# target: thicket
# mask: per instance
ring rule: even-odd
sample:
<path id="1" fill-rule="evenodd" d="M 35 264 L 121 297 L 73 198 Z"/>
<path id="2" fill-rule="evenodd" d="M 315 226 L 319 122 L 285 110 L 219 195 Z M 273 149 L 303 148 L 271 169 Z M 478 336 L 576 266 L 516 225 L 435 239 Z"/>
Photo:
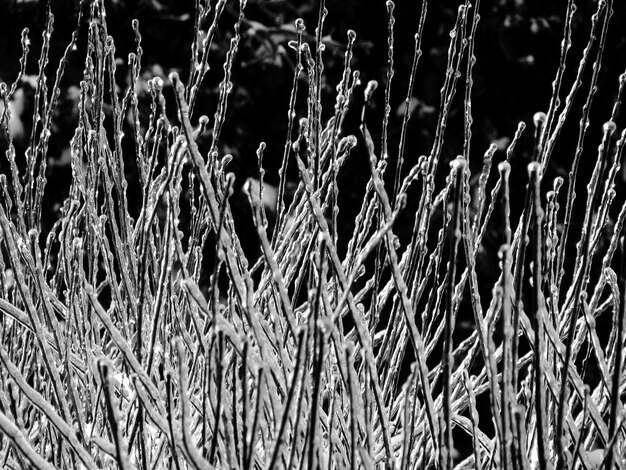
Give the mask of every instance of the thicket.
<path id="1" fill-rule="evenodd" d="M 391 88 L 394 81 L 394 3 L 387 1 L 387 76 L 363 84 L 352 64 L 357 33 L 347 30 L 343 69 L 336 84 L 333 108 L 325 108 L 325 1 L 321 1 L 316 25 L 296 20 L 289 45 L 294 68 L 276 196 L 268 199 L 264 167 L 265 143 L 256 150 L 258 174 L 244 183 L 260 257 L 248 259 L 240 241 L 242 225 L 230 208 L 236 180 L 220 139 L 225 131 L 246 2 L 197 0 L 188 76 L 142 78 L 142 25 L 132 21 L 137 50 L 127 57 L 128 86 L 119 87 L 118 58 L 102 0 L 80 2 L 76 29 L 54 73 L 47 72 L 54 17 L 48 12 L 34 88 L 33 118 L 24 153 L 15 151 L 11 103 L 25 76 L 31 46 L 27 30 L 22 35 L 23 54 L 17 79 L 0 85 L 6 154 L 0 176 L 0 376 L 0 465 L 4 468 L 308 468 L 624 468 L 624 321 L 626 266 L 623 229 L 626 209 L 618 184 L 626 131 L 618 131 L 626 73 L 614 82 L 617 98 L 609 114 L 601 117 L 597 152 L 588 149 L 590 119 L 605 53 L 613 2 L 600 0 L 589 18 L 589 36 L 577 59 L 572 58 L 572 23 L 579 20 L 574 0 L 567 1 L 559 62 L 550 99 L 528 124 L 521 122 L 501 153 L 495 143 L 475 151 L 472 104 L 480 1 L 461 3 L 452 28 L 430 150 L 416 160 L 407 155 L 407 141 L 429 4 L 422 2 L 397 146 L 390 143 Z M 84 73 L 77 89 L 77 120 L 69 150 L 71 182 L 58 216 L 46 227 L 48 155 L 65 67 L 79 45 L 81 27 L 87 31 Z M 339 202 L 351 179 L 342 173 L 354 158 L 370 172 L 350 234 L 344 235 Z M 235 6 L 233 33 L 221 68 L 210 59 L 221 15 Z M 198 99 L 211 68 L 222 71 L 213 115 L 198 115 Z M 477 273 L 487 234 L 497 241 L 499 260 L 496 283 Z M 454 105 L 462 110 L 462 135 L 453 159 L 444 151 Z M 569 152 L 567 175 L 550 177 L 550 160 Z M 516 162 L 525 133 L 530 135 L 530 156 L 526 171 Z M 395 224 L 410 209 L 412 225 L 407 237 L 398 238 Z M 374 102 L 382 109 L 375 133 L 369 130 Z M 577 126 L 575 146 L 562 139 L 566 126 Z M 141 115 L 141 87 L 150 95 L 148 116 Z M 299 182 L 290 190 L 288 174 L 296 170 Z M 524 194 L 511 190 L 518 180 L 525 182 Z"/>

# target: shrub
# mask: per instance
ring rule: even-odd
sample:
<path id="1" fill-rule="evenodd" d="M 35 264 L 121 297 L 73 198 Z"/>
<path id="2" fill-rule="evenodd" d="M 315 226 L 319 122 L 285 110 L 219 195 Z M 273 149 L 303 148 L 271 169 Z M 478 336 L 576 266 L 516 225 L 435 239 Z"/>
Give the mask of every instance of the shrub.
<path id="1" fill-rule="evenodd" d="M 422 7 L 398 150 L 391 149 L 389 137 L 390 93 L 393 76 L 394 4 L 388 0 L 389 66 L 381 94 L 373 80 L 363 86 L 351 65 L 356 33 L 348 31 L 344 68 L 331 119 L 322 118 L 324 1 L 312 41 L 305 41 L 305 22 L 297 20 L 291 45 L 296 60 L 274 221 L 269 213 L 263 167 L 265 144 L 258 145 L 259 175 L 246 183 L 260 259 L 247 259 L 240 243 L 242 231 L 229 206 L 235 178 L 227 169 L 231 157 L 220 147 L 246 1 L 240 1 L 213 118 L 193 114 L 210 61 L 211 42 L 226 1 L 219 0 L 212 11 L 206 1 L 198 1 L 189 77 L 184 82 L 177 73 L 148 80 L 149 118 L 139 119 L 142 53 L 139 23 L 133 22 L 138 50 L 129 56 L 129 87 L 117 91 L 115 46 L 108 33 L 103 1 L 94 1 L 80 11 L 88 17 L 88 47 L 77 105 L 78 120 L 70 146 L 71 182 L 59 216 L 49 229 L 42 226 L 49 146 L 64 68 L 77 42 L 74 34 L 51 84 L 45 79 L 53 17 L 45 30 L 35 90 L 33 125 L 24 156 L 14 150 L 10 104 L 25 71 L 29 40 L 24 32 L 21 71 L 14 84 L 0 84 L 7 149 L 0 206 L 1 248 L 0 431 L 2 468 L 381 468 L 585 468 L 623 466 L 624 236 L 625 203 L 619 208 L 616 188 L 626 131 L 615 137 L 626 74 L 620 76 L 618 98 L 604 125 L 593 171 L 588 175 L 584 205 L 576 202 L 578 174 L 606 42 L 612 1 L 597 1 L 588 42 L 573 79 L 566 74 L 575 4 L 568 2 L 560 61 L 546 113 L 538 112 L 533 119 L 532 159 L 525 172 L 514 163 L 525 126 L 522 121 L 497 165 L 495 143 L 485 150 L 481 168 L 472 179 L 472 82 L 479 2 L 460 5 L 452 32 L 432 150 L 405 169 L 406 137 L 428 3 Z M 361 158 L 371 174 L 350 237 L 339 232 L 340 175 L 348 159 Z M 568 176 L 548 181 L 549 163 L 562 144 L 559 137 L 579 104 L 582 95 L 578 136 Z M 454 99 L 462 103 L 464 136 L 445 182 L 438 179 L 447 160 L 443 148 Z M 497 282 L 486 286 L 476 268 L 489 230 L 500 244 Z M 380 145 L 370 135 L 368 113 L 372 100 L 383 101 Z M 511 172 L 528 183 L 520 213 L 512 216 Z M 409 205 L 415 222 L 406 243 L 394 235 L 394 224 Z M 346 134 L 346 115 L 363 94 L 359 134 Z M 287 168 L 298 168 L 300 181 L 286 204 Z M 297 120 L 296 106 L 305 86 L 307 115 Z M 580 205 L 586 214 L 580 227 L 572 221 Z M 201 152 L 197 140 L 210 136 L 208 150 Z"/>

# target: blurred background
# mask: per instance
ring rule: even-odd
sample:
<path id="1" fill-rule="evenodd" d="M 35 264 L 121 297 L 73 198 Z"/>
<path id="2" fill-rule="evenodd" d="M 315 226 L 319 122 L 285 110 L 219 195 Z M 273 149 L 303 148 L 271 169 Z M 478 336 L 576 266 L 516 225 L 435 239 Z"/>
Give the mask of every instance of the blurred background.
<path id="1" fill-rule="evenodd" d="M 513 217 L 523 203 L 526 167 L 532 153 L 532 114 L 547 110 L 560 52 L 567 2 L 563 0 L 482 0 L 477 37 L 472 100 L 474 117 L 471 163 L 472 172 L 480 170 L 483 154 L 491 142 L 497 143 L 496 163 L 504 158 L 504 152 L 520 120 L 529 124 L 513 158 L 513 199 Z M 246 178 L 259 174 L 255 150 L 262 141 L 267 143 L 264 160 L 266 182 L 276 186 L 286 133 L 287 109 L 296 59 L 287 42 L 295 39 L 294 19 L 302 17 L 307 27 L 307 41 L 313 43 L 319 5 L 318 1 L 290 0 L 248 0 L 240 47 L 233 71 L 234 88 L 229 100 L 227 121 L 222 134 L 220 154 L 231 153 L 234 157 L 229 169 L 237 174 L 237 186 L 232 204 L 247 255 L 257 257 L 258 244 L 253 230 L 244 230 L 251 222 L 247 200 L 240 189 Z M 195 0 L 106 0 L 108 32 L 114 38 L 118 59 L 116 79 L 121 92 L 128 87 L 128 54 L 137 50 L 130 20 L 137 17 L 143 40 L 141 107 L 144 123 L 149 111 L 147 79 L 178 71 L 183 78 L 188 75 L 195 6 Z M 361 72 L 361 81 L 378 80 L 380 85 L 373 98 L 368 123 L 376 143 L 380 142 L 387 60 L 387 12 L 384 0 L 327 0 L 328 14 L 323 33 L 326 46 L 322 97 L 325 119 L 332 115 L 335 102 L 335 88 L 341 77 L 348 29 L 357 31 L 353 67 Z M 405 170 L 432 146 L 446 64 L 450 29 L 454 26 L 459 0 L 430 1 L 412 101 L 413 114 L 409 124 Z M 3 0 L 0 4 L 0 80 L 11 83 L 17 75 L 21 53 L 20 34 L 26 26 L 30 31 L 31 50 L 24 78 L 14 98 L 14 133 L 18 155 L 24 152 L 32 124 L 32 100 L 47 9 L 45 0 Z M 73 134 L 77 117 L 78 84 L 83 75 L 88 15 L 83 16 L 77 50 L 71 55 L 62 84 L 60 102 L 54 118 L 48 158 L 48 181 L 44 227 L 50 227 L 67 192 L 70 178 L 68 143 Z M 593 164 L 602 124 L 609 116 L 618 91 L 618 77 L 626 65 L 626 36 L 620 26 L 626 18 L 626 5 L 616 2 L 584 152 L 581 175 Z M 389 144 L 390 168 L 394 168 L 420 10 L 422 1 L 397 0 L 395 11 L 395 74 L 392 82 Z M 212 122 L 223 72 L 222 66 L 238 13 L 239 1 L 227 1 L 211 55 L 211 69 L 205 79 L 193 118 L 195 124 L 201 114 L 207 114 Z M 370 173 L 360 144 L 340 174 L 340 249 L 344 249 Z M 50 82 L 76 23 L 79 1 L 50 1 L 54 24 L 47 75 Z M 568 174 L 586 87 L 582 87 L 558 144 L 547 176 Z M 573 43 L 563 87 L 569 91 L 588 35 L 596 1 L 580 1 L 573 23 Z M 439 179 L 446 178 L 448 162 L 462 151 L 464 76 L 459 82 L 446 133 Z M 402 242 L 407 242 L 412 230 L 414 213 L 411 199 L 395 229 Z M 355 95 L 344 131 L 358 133 L 363 86 Z M 486 249 L 482 263 L 485 276 L 495 275 L 496 249 Z M 306 114 L 306 96 L 301 93 L 296 107 L 298 119 Z M 486 237 L 485 245 L 499 246 L 498 229 Z M 289 169 L 290 188 L 297 184 L 298 176 L 294 163 Z M 132 132 L 125 132 L 125 147 L 133 150 Z M 199 145 L 208 150 L 210 138 L 206 132 Z M 575 223 L 583 214 L 584 206 L 576 210 Z M 133 186 L 132 163 L 126 166 Z M 0 136 L 0 147 L 7 148 L 4 135 Z M 623 127 L 624 117 L 618 118 L 618 130 Z M 305 76 L 299 89 L 306 90 Z M 589 80 L 591 67 L 582 78 Z M 2 172 L 8 167 L 1 157 Z M 176 113 L 172 102 L 168 112 Z"/>

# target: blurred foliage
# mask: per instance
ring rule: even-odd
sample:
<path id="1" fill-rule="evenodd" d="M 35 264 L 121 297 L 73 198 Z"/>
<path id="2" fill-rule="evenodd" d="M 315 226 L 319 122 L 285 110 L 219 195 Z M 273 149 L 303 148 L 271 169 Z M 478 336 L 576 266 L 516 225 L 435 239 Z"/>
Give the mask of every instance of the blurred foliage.
<path id="1" fill-rule="evenodd" d="M 483 0 L 476 44 L 477 63 L 474 70 L 472 168 L 476 170 L 489 143 L 497 142 L 501 157 L 519 121 L 530 122 L 534 112 L 547 109 L 559 56 L 566 2 L 553 0 Z M 233 77 L 235 88 L 229 99 L 229 115 L 222 138 L 222 152 L 235 156 L 230 166 L 241 182 L 258 173 L 256 149 L 261 141 L 268 142 L 264 160 L 267 182 L 276 184 L 285 136 L 287 109 L 295 63 L 294 53 L 287 44 L 295 38 L 294 20 L 302 16 L 307 27 L 307 42 L 314 43 L 319 3 L 302 0 L 249 0 Z M 178 70 L 183 78 L 188 74 L 190 49 L 193 33 L 195 0 L 106 0 L 109 34 L 114 37 L 118 58 L 117 80 L 121 90 L 127 86 L 127 55 L 137 49 L 130 19 L 138 18 L 142 37 L 144 79 Z M 383 0 L 368 0 L 366 7 L 356 0 L 327 0 L 328 14 L 324 27 L 325 59 L 323 103 L 326 118 L 333 113 L 335 87 L 341 76 L 348 29 L 357 31 L 353 68 L 361 71 L 362 83 L 375 79 L 384 84 L 387 65 L 387 12 Z M 421 62 L 417 73 L 407 143 L 407 165 L 413 164 L 421 154 L 429 152 L 432 143 L 451 30 L 460 0 L 429 1 Z M 46 13 L 46 1 L 9 1 L 0 3 L 0 79 L 12 82 L 19 68 L 21 28 L 29 27 L 32 44 L 26 74 L 35 74 Z M 55 118 L 50 151 L 50 205 L 57 204 L 65 195 L 69 172 L 64 154 L 75 127 L 76 86 L 82 77 L 87 18 L 81 27 L 78 51 L 73 54 L 66 71 L 60 110 Z M 421 2 L 397 0 L 395 11 L 395 71 L 391 96 L 390 164 L 394 166 Z M 617 77 L 626 66 L 626 42 L 618 27 L 626 17 L 626 5 L 616 2 L 592 119 L 606 120 L 617 92 Z M 223 73 L 222 66 L 238 12 L 238 1 L 229 1 L 221 18 L 208 73 L 198 100 L 194 122 L 204 113 L 212 118 Z M 352 215 L 356 212 L 369 171 L 358 154 L 348 162 L 340 178 L 347 190 L 340 201 L 346 233 L 352 230 Z M 50 1 L 55 23 L 48 74 L 51 78 L 77 20 L 78 1 Z M 587 38 L 595 1 L 579 2 L 574 24 L 574 34 L 565 81 L 565 90 L 569 90 Z M 460 151 L 463 137 L 462 92 L 457 93 L 445 137 L 444 158 L 451 161 Z M 384 102 L 382 85 L 374 97 L 369 126 L 376 141 L 379 137 Z M 32 86 L 24 82 L 21 120 L 27 134 L 30 128 Z M 512 166 L 525 166 L 530 154 L 532 132 L 526 131 Z M 551 170 L 556 174 L 566 174 L 572 156 L 565 151 L 555 156 Z M 362 99 L 358 92 L 345 131 L 356 132 Z M 412 228 L 410 204 L 397 228 L 400 238 L 405 240 Z M 233 200 L 235 211 L 247 212 L 247 200 L 237 192 Z M 564 143 L 573 142 L 578 126 L 568 125 L 561 136 Z M 585 90 L 581 91 L 573 112 L 580 114 Z M 300 99 L 297 105 L 298 116 L 305 115 L 306 99 Z M 142 106 L 147 118 L 149 103 L 147 92 Z M 295 168 L 289 168 L 290 179 L 298 178 Z M 208 135 L 200 145 L 206 149 L 211 140 Z M 513 191 L 523 191 L 523 183 L 514 184 Z M 599 126 L 591 127 L 590 138 L 599 132 Z M 514 199 L 513 211 L 522 204 Z M 131 149 L 133 144 L 128 136 L 126 143 Z"/>

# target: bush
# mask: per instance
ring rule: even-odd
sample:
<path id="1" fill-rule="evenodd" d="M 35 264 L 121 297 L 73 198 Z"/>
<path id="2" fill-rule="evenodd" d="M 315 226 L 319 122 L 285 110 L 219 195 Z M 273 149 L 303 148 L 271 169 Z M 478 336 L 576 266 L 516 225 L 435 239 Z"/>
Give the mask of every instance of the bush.
<path id="1" fill-rule="evenodd" d="M 118 59 L 102 1 L 80 4 L 76 30 L 52 77 L 46 73 L 53 22 L 49 13 L 33 93 L 33 117 L 23 153 L 17 146 L 13 103 L 25 80 L 30 46 L 27 32 L 23 33 L 21 70 L 15 82 L 0 84 L 6 153 L 1 176 L 0 393 L 1 460 L 3 468 L 380 468 L 622 468 L 624 452 L 623 376 L 625 268 L 623 228 L 626 210 L 618 183 L 626 131 L 616 134 L 626 73 L 619 78 L 617 100 L 598 132 L 599 149 L 588 157 L 588 129 L 607 42 L 612 1 L 598 1 L 580 64 L 571 65 L 574 2 L 568 2 L 560 60 L 546 112 L 536 112 L 529 132 L 522 121 L 510 139 L 491 144 L 480 159 L 474 151 L 472 98 L 479 5 L 461 4 L 451 33 L 439 108 L 433 108 L 432 148 L 415 160 L 407 152 L 410 116 L 418 111 L 414 92 L 428 7 L 423 3 L 397 140 L 390 129 L 394 57 L 394 3 L 387 1 L 389 61 L 383 87 L 373 80 L 363 85 L 353 63 L 356 34 L 350 30 L 332 110 L 324 105 L 329 85 L 324 71 L 324 1 L 316 27 L 307 32 L 303 20 L 288 28 L 294 71 L 277 186 L 265 184 L 264 142 L 257 147 L 258 173 L 244 183 L 252 225 L 233 213 L 231 201 L 237 188 L 221 138 L 229 129 L 228 113 L 246 3 L 198 1 L 188 77 L 143 76 L 140 23 L 132 21 L 137 50 L 129 56 L 127 86 L 116 71 Z M 67 161 L 72 173 L 58 217 L 47 202 L 51 171 L 50 142 L 64 113 L 76 113 Z M 211 118 L 198 111 L 216 28 L 224 26 L 225 11 L 234 22 Z M 61 81 L 86 21 L 87 52 L 73 107 L 59 112 Z M 358 192 L 350 164 L 369 168 L 366 188 Z M 563 160 L 569 154 L 568 173 L 555 177 L 554 159 Z M 343 199 L 345 192 L 358 193 L 361 206 L 351 209 Z M 456 123 L 463 129 L 455 141 L 446 126 Z M 575 146 L 563 138 L 574 128 Z M 245 254 L 241 239 L 254 241 Z M 298 173 L 298 180 L 291 188 L 288 175 Z M 583 158 L 595 160 L 588 173 Z M 367 125 L 378 122 L 374 138 Z"/>

